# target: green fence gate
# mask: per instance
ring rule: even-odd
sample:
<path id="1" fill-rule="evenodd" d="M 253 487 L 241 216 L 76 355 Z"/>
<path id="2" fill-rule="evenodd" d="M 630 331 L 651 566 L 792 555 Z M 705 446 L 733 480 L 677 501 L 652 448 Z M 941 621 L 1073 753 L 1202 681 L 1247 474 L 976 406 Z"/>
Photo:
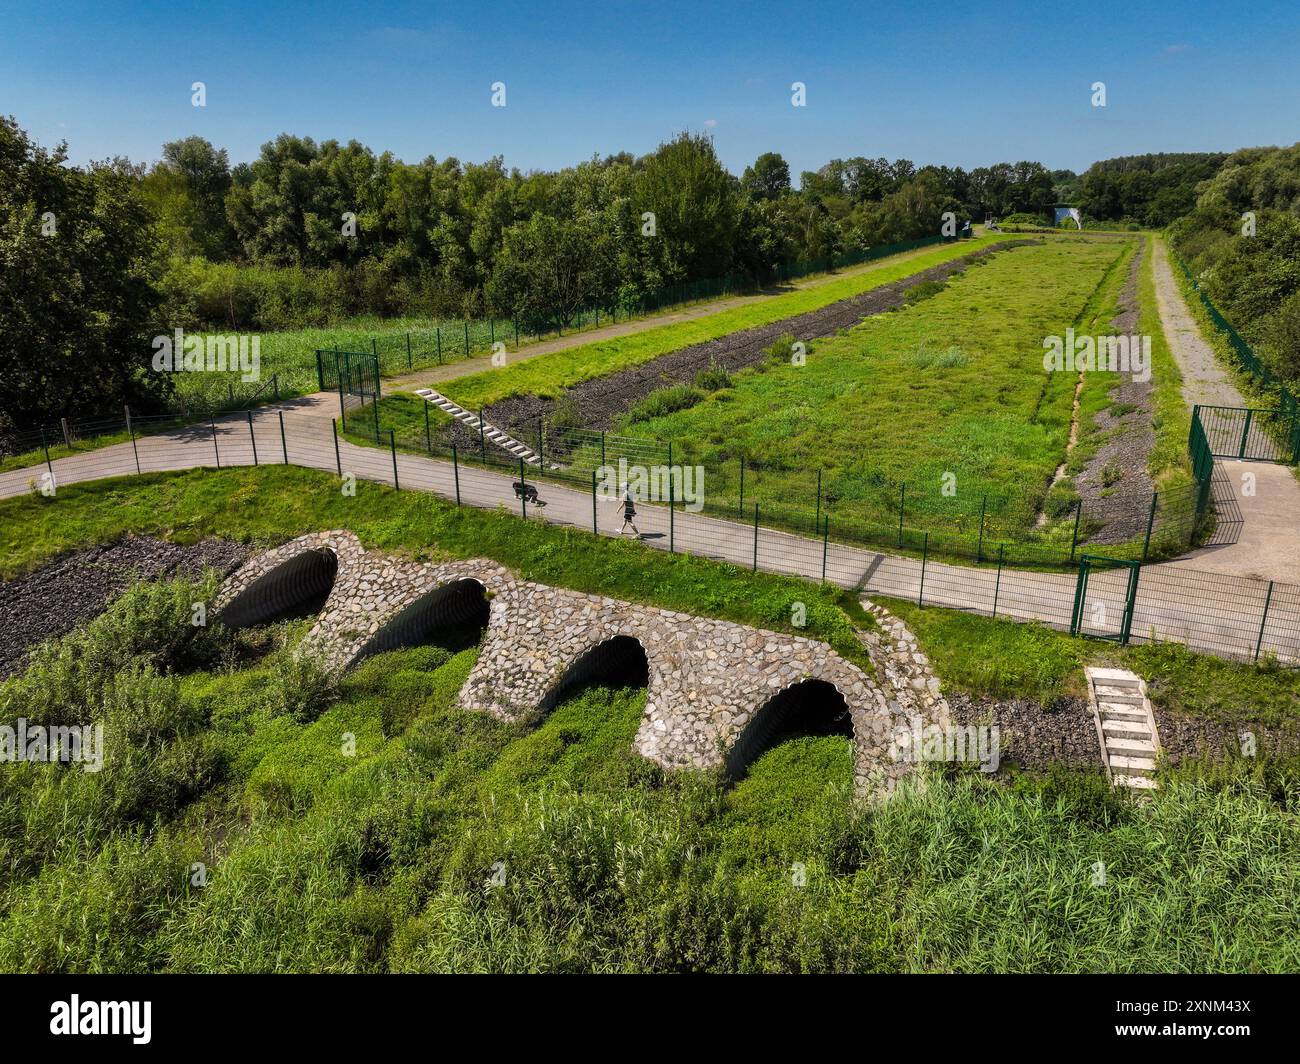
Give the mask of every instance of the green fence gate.
<path id="1" fill-rule="evenodd" d="M 1288 463 L 1300 462 L 1300 416 L 1284 408 L 1241 408 L 1197 405 L 1194 409 L 1192 418 L 1202 426 L 1206 443 L 1212 455 L 1217 458 Z"/>
<path id="2" fill-rule="evenodd" d="M 1072 614 L 1071 634 L 1109 640 L 1125 645 L 1129 642 L 1141 566 L 1140 562 L 1114 559 L 1098 555 L 1084 554 L 1080 560 Z"/>

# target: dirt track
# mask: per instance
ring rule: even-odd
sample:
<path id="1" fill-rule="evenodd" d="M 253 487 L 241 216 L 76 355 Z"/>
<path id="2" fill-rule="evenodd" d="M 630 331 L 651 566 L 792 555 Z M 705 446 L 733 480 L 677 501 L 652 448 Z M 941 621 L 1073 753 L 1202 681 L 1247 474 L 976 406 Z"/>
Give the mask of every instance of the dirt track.
<path id="1" fill-rule="evenodd" d="M 708 342 L 688 346 L 627 370 L 586 381 L 567 390 L 562 399 L 544 399 L 533 396 L 515 397 L 489 406 L 485 415 L 489 423 L 500 426 L 534 427 L 538 418 L 548 416 L 560 402 L 574 404 L 579 424 L 589 428 L 609 428 L 617 417 L 650 392 L 667 385 L 690 383 L 697 371 L 716 365 L 732 371 L 756 365 L 766 359 L 766 349 L 778 338 L 787 334 L 805 342 L 831 335 L 860 323 L 865 318 L 903 305 L 907 290 L 927 280 L 944 280 L 973 261 L 1003 249 L 1041 242 L 1030 240 L 1010 240 L 987 246 L 963 257 L 804 314 L 729 334 Z M 478 437 L 458 423 L 452 431 L 457 444 L 477 447 Z"/>

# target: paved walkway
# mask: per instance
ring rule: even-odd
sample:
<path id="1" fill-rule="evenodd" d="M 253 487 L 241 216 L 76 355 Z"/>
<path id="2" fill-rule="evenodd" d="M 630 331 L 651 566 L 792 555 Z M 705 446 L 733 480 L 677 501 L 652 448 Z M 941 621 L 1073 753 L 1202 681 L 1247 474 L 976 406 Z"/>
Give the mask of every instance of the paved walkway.
<path id="1" fill-rule="evenodd" d="M 1218 459 L 1213 487 L 1215 510 L 1238 527 L 1235 539 L 1192 552 L 1184 559 L 1200 569 L 1282 581 L 1300 581 L 1300 484 L 1289 467 L 1275 463 L 1234 461 Z M 1189 411 L 1196 405 L 1238 407 L 1249 406 L 1199 328 L 1182 295 L 1163 240 L 1156 239 L 1154 263 L 1157 304 L 1166 339 L 1183 376 L 1182 392 Z"/>
<path id="2" fill-rule="evenodd" d="M 854 590 L 1069 628 L 1077 584 L 1075 575 L 928 563 L 847 544 L 812 539 L 742 521 L 642 504 L 637 519 L 643 545 L 676 550 L 740 566 L 826 581 Z M 210 425 L 189 427 L 56 460 L 53 467 L 57 486 L 136 473 L 286 462 L 390 485 L 394 482 L 394 457 L 389 451 L 337 441 L 324 420 L 288 413 L 281 419 L 274 410 L 256 411 L 251 432 L 247 417 L 231 417 Z M 1300 665 L 1300 586 L 1278 586 L 1270 597 L 1267 583 L 1168 564 L 1143 566 L 1132 626 L 1133 640 L 1179 641 L 1206 652 L 1248 659 L 1259 649 Z M 523 515 L 510 475 L 401 452 L 396 457 L 396 479 L 401 490 L 423 490 L 477 507 Z M 526 517 L 612 536 L 621 523 L 619 500 L 594 497 L 591 492 L 532 477 L 546 506 L 528 506 Z M 1128 570 L 1094 573 L 1085 598 L 1084 632 L 1112 636 L 1121 627 Z M 0 498 L 21 495 L 42 484 L 45 465 L 0 474 Z"/>

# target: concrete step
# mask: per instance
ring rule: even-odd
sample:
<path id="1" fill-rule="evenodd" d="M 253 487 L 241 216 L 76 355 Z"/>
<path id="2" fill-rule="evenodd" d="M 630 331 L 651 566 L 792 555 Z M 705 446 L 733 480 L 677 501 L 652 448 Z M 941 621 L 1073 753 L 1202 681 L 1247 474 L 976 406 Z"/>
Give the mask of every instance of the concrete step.
<path id="1" fill-rule="evenodd" d="M 1102 718 L 1125 721 L 1138 721 L 1146 723 L 1146 713 L 1137 707 L 1128 707 L 1118 708 L 1109 705 L 1105 702 L 1100 702 L 1099 707 Z"/>
<path id="2" fill-rule="evenodd" d="M 537 466 L 541 464 L 539 456 L 529 447 L 432 389 L 418 389 L 415 394 L 444 412 L 466 424 L 469 428 L 479 430 L 482 438 L 528 464 Z M 559 468 L 553 464 L 550 468 Z"/>
<path id="3" fill-rule="evenodd" d="M 1157 752 L 1156 745 L 1147 739 L 1128 739 L 1111 735 L 1106 738 L 1106 748 L 1108 753 L 1124 755 L 1145 755 L 1154 756 Z"/>
<path id="4" fill-rule="evenodd" d="M 1130 775 L 1150 775 L 1154 773 L 1156 764 L 1153 758 L 1112 755 L 1109 760 L 1113 771 L 1118 771 Z"/>
<path id="5" fill-rule="evenodd" d="M 1141 706 L 1144 704 L 1144 697 L 1140 692 L 1108 691 L 1099 688 L 1096 693 L 1099 702 L 1118 704 L 1125 704 Z"/>
<path id="6" fill-rule="evenodd" d="M 1098 735 L 1101 757 L 1114 786 L 1138 790 L 1154 790 L 1159 786 L 1153 777 L 1161 748 L 1144 681 L 1134 673 L 1124 670 L 1088 666 L 1085 670 L 1089 686 L 1089 701 Z"/>
<path id="7" fill-rule="evenodd" d="M 1103 731 L 1108 737 L 1112 736 L 1134 738 L 1149 738 L 1150 730 L 1144 722 L 1141 723 L 1103 719 L 1101 723 Z"/>

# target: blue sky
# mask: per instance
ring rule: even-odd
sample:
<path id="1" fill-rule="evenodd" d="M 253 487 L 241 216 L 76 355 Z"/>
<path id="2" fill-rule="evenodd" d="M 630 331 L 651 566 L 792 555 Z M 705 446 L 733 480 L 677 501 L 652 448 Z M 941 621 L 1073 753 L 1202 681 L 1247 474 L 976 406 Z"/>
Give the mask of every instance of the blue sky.
<path id="1" fill-rule="evenodd" d="M 746 3 L 658 2 L 589 4 L 487 0 L 463 3 L 316 2 L 21 2 L 0 11 L 0 106 L 45 145 L 66 139 L 75 163 L 119 154 L 152 162 L 164 141 L 198 133 L 245 161 L 278 132 L 360 141 L 413 162 L 428 155 L 480 161 L 496 154 L 520 169 L 553 168 L 622 149 L 642 154 L 681 129 L 712 132 L 720 157 L 736 174 L 761 151 L 779 150 L 797 173 L 833 158 L 860 154 L 973 167 L 1003 160 L 1036 159 L 1051 167 L 1083 168 L 1098 158 L 1149 151 L 1209 150 L 1300 141 L 1300 6 L 1295 3 L 1205 4 L 1156 0 L 1140 3 L 928 2 L 869 4 L 756 0 Z M 807 84 L 807 108 L 789 104 L 793 81 Z M 1106 82 L 1108 107 L 1092 108 L 1090 86 Z M 490 107 L 490 85 L 506 83 L 507 107 Z M 207 84 L 207 107 L 192 107 L 190 85 Z"/>

